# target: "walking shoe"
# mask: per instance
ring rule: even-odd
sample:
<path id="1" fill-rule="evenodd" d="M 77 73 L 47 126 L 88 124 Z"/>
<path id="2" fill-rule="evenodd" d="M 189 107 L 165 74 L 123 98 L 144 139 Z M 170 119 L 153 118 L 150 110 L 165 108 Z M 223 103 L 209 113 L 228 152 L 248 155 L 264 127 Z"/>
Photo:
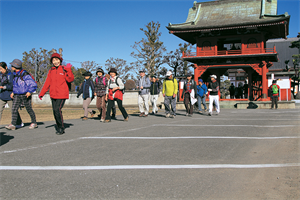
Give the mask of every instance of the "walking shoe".
<path id="1" fill-rule="evenodd" d="M 192 114 L 187 115 L 190 117 L 192 117 Z"/>
<path id="2" fill-rule="evenodd" d="M 146 114 L 142 117 L 148 117 L 148 114 Z"/>
<path id="3" fill-rule="evenodd" d="M 31 123 L 29 127 L 29 129 L 34 129 L 38 127 L 37 123 Z"/>
<path id="4" fill-rule="evenodd" d="M 166 116 L 164 117 L 169 118 L 170 116 L 170 114 L 166 114 Z"/>
<path id="5" fill-rule="evenodd" d="M 112 121 L 110 120 L 105 120 L 104 123 L 108 123 Z"/>
<path id="6" fill-rule="evenodd" d="M 57 135 L 61 135 L 65 133 L 64 128 L 58 128 L 58 130 L 56 132 Z"/>
<path id="7" fill-rule="evenodd" d="M 200 111 L 198 112 L 201 114 L 204 112 Z"/>
<path id="8" fill-rule="evenodd" d="M 186 117 L 187 116 L 190 114 L 186 113 Z"/>
<path id="9" fill-rule="evenodd" d="M 13 125 L 11 124 L 4 127 L 7 129 L 10 130 L 15 130 L 17 128 Z"/>
<path id="10" fill-rule="evenodd" d="M 175 115 L 170 115 L 170 118 L 175 118 Z"/>
<path id="11" fill-rule="evenodd" d="M 92 110 L 91 117 L 92 118 L 93 118 L 96 112 L 97 111 Z"/>
<path id="12" fill-rule="evenodd" d="M 140 113 L 139 117 L 143 117 L 144 115 L 144 113 Z"/>
<path id="13" fill-rule="evenodd" d="M 85 116 L 81 119 L 84 121 L 88 119 L 89 118 Z"/>
<path id="14" fill-rule="evenodd" d="M 209 111 L 207 110 L 209 109 L 205 109 L 205 112 Z"/>
<path id="15" fill-rule="evenodd" d="M 129 118 L 129 116 L 126 117 L 128 118 L 124 119 L 124 122 L 128 122 Z"/>
<path id="16" fill-rule="evenodd" d="M 216 115 L 219 115 L 219 112 L 217 112 Z"/>
<path id="17" fill-rule="evenodd" d="M 104 119 L 100 119 L 100 122 L 104 122 Z"/>
<path id="18" fill-rule="evenodd" d="M 114 114 L 113 116 L 112 114 L 111 119 L 117 120 L 117 119 Z"/>
<path id="19" fill-rule="evenodd" d="M 19 124 L 21 125 L 16 125 L 16 129 L 18 129 L 24 127 L 24 123 Z"/>
<path id="20" fill-rule="evenodd" d="M 212 116 L 212 113 L 208 113 L 209 116 Z"/>

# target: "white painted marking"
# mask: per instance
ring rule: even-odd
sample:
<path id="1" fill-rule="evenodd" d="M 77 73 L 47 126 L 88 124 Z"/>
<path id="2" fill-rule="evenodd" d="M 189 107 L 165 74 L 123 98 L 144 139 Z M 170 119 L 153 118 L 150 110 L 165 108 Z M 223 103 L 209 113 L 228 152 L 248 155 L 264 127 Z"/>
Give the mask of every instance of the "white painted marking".
<path id="1" fill-rule="evenodd" d="M 152 126 L 158 126 L 177 127 L 248 127 L 265 128 L 278 128 L 295 127 L 299 127 L 300 125 L 217 125 L 199 124 L 195 124 L 197 125 L 192 124 L 188 125 L 189 124 L 155 124 Z"/>
<path id="2" fill-rule="evenodd" d="M 246 121 L 300 121 L 300 117 L 299 119 L 292 118 L 288 119 L 287 118 L 283 119 L 274 119 L 258 118 L 253 119 L 241 118 L 193 118 L 195 117 L 189 119 L 195 119 L 199 120 L 197 119 L 206 120 L 204 119 L 211 120 L 223 120 L 238 121 L 236 120 L 241 121 L 239 120 Z M 187 121 L 189 120 L 184 120 Z"/>
<path id="3" fill-rule="evenodd" d="M 146 169 L 222 169 L 226 168 L 231 169 L 241 169 L 264 168 L 273 168 L 296 167 L 300 167 L 300 163 L 288 163 L 284 164 L 207 164 L 185 165 L 123 165 L 101 166 L 0 166 L 0 170 L 125 170 Z"/>
<path id="4" fill-rule="evenodd" d="M 299 139 L 300 137 L 300 136 L 293 136 L 275 137 L 246 137 L 224 136 L 184 136 L 182 137 L 82 137 L 79 139 L 127 139 L 146 140 L 157 140 L 176 139 L 245 139 L 262 140 L 283 139 Z"/>

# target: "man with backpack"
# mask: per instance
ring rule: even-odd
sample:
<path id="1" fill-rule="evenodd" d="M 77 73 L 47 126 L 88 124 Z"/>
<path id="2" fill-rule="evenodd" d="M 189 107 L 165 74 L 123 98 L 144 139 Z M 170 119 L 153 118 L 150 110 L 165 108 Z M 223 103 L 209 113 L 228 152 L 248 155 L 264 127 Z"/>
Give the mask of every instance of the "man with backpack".
<path id="1" fill-rule="evenodd" d="M 172 117 L 170 118 L 175 118 L 176 114 L 176 98 L 178 91 L 178 83 L 176 79 L 174 78 L 173 78 L 171 70 L 166 73 L 166 78 L 163 82 L 163 87 L 162 92 L 164 99 L 164 103 L 166 115 L 166 118 Z M 170 107 L 170 103 L 171 105 L 171 110 Z"/>
<path id="2" fill-rule="evenodd" d="M 11 67 L 14 72 L 13 85 L 13 91 L 10 96 L 13 100 L 12 111 L 12 120 L 10 125 L 4 127 L 7 129 L 11 130 L 15 130 L 16 128 L 17 122 L 19 115 L 18 110 L 20 107 L 22 103 L 23 103 L 31 119 L 31 123 L 29 127 L 29 129 L 34 129 L 38 127 L 37 125 L 35 112 L 33 111 L 31 103 L 31 94 L 36 91 L 37 87 L 37 84 L 30 74 L 22 68 L 22 61 L 18 59 L 14 59 L 11 63 Z"/>
<path id="3" fill-rule="evenodd" d="M 271 95 L 272 101 L 271 109 L 273 109 L 275 103 L 275 109 L 279 108 L 278 107 L 278 99 L 280 96 L 280 89 L 279 85 L 275 84 L 278 82 L 275 80 L 274 81 L 273 79 L 272 84 L 269 89 L 271 91 Z"/>
<path id="4" fill-rule="evenodd" d="M 137 89 L 139 89 L 138 102 L 140 114 L 139 117 L 147 117 L 149 112 L 149 89 L 151 85 L 149 78 L 145 76 L 145 72 L 144 70 L 140 70 L 139 72 L 140 74 L 140 78 L 137 83 Z M 145 110 L 144 108 L 145 105 Z"/>

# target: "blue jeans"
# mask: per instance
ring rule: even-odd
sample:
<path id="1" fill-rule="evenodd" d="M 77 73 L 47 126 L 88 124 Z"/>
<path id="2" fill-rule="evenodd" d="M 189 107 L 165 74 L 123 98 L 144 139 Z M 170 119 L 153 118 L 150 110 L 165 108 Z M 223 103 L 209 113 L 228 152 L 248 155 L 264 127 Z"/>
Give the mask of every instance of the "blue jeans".
<path id="1" fill-rule="evenodd" d="M 206 103 L 205 98 L 206 100 L 206 96 L 200 97 L 201 96 L 197 96 L 198 107 L 199 111 L 202 111 L 201 102 L 203 104 L 205 111 L 207 108 Z"/>

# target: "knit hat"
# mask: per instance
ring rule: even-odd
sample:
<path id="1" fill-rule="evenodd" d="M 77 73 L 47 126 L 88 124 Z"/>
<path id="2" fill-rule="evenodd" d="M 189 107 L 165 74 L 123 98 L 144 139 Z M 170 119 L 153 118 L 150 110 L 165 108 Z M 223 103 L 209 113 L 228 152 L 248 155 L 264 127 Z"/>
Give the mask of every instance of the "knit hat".
<path id="1" fill-rule="evenodd" d="M 22 69 L 22 61 L 18 59 L 14 59 L 10 64 L 11 64 L 11 66 L 17 69 Z"/>
<path id="2" fill-rule="evenodd" d="M 91 78 L 92 74 L 92 73 L 88 71 L 85 72 L 81 75 L 86 76 L 90 76 Z"/>
<path id="3" fill-rule="evenodd" d="M 50 59 L 51 65 L 52 63 L 53 58 L 57 58 L 60 59 L 60 60 L 62 64 L 63 58 L 59 55 L 61 54 L 55 53 L 53 53 Z"/>
<path id="4" fill-rule="evenodd" d="M 204 80 L 200 79 L 197 81 L 203 83 L 203 81 Z"/>
<path id="5" fill-rule="evenodd" d="M 96 76 L 98 73 L 99 72 L 100 72 L 104 75 L 105 74 L 102 68 L 98 68 L 96 72 Z"/>
<path id="6" fill-rule="evenodd" d="M 171 71 L 167 71 L 166 75 L 167 77 L 172 75 L 172 72 Z"/>
<path id="7" fill-rule="evenodd" d="M 107 73 L 110 74 L 112 72 L 117 74 L 115 75 L 118 75 L 117 70 L 115 68 L 111 68 L 109 72 Z"/>

